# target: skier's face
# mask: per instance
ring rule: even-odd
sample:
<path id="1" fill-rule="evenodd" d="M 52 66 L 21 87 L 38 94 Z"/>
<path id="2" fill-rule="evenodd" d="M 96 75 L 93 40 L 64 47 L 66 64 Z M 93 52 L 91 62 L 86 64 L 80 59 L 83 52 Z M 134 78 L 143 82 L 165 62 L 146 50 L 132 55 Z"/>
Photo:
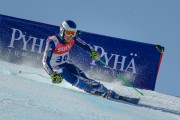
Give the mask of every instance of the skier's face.
<path id="1" fill-rule="evenodd" d="M 66 43 L 67 41 L 67 43 L 71 41 L 72 39 L 72 38 L 76 36 L 76 30 L 66 30 L 64 34 L 64 39 Z"/>
<path id="2" fill-rule="evenodd" d="M 72 35 L 66 36 L 68 35 L 64 35 L 64 39 L 66 43 L 70 42 L 73 38 L 73 36 Z"/>

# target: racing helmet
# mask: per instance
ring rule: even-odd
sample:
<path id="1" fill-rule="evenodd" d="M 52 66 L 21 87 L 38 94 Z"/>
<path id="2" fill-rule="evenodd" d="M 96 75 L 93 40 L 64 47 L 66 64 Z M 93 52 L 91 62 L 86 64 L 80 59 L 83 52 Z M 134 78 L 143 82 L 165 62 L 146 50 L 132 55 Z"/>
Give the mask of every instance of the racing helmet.
<path id="1" fill-rule="evenodd" d="M 74 22 L 70 20 L 66 20 L 65 22 L 64 20 L 60 26 L 60 34 L 62 38 L 63 38 L 66 33 L 67 36 L 71 36 L 70 35 L 74 37 L 76 36 L 76 31 L 77 33 L 76 26 L 75 22 Z"/>

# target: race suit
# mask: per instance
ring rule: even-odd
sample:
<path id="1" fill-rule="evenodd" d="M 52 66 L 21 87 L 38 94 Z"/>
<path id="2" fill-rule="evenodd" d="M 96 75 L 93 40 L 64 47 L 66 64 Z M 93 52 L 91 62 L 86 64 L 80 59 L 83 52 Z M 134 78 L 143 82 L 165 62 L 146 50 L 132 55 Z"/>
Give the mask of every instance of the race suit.
<path id="1" fill-rule="evenodd" d="M 48 74 L 51 74 L 52 72 L 56 72 L 57 74 L 61 76 L 69 83 L 87 92 L 92 94 L 96 94 L 100 95 L 104 97 L 108 94 L 109 90 L 103 85 L 96 81 L 88 78 L 79 68 L 67 60 L 69 60 L 69 53 L 74 44 L 75 44 L 81 48 L 88 52 L 90 52 L 92 48 L 87 44 L 83 41 L 79 39 L 74 38 L 69 42 L 68 43 L 64 42 L 59 34 L 48 38 L 46 42 L 46 46 L 45 51 L 43 57 L 43 64 L 44 68 Z"/>

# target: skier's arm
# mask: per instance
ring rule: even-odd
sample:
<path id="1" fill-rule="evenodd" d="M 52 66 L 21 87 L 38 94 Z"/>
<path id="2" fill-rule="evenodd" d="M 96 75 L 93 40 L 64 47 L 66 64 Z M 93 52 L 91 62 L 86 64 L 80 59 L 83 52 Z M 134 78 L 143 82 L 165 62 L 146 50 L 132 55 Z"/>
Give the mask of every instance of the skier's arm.
<path id="1" fill-rule="evenodd" d="M 76 42 L 77 40 L 76 45 L 83 49 L 90 54 L 90 57 L 95 60 L 99 60 L 100 58 L 100 54 L 96 51 L 95 51 L 93 47 L 82 40 L 78 37 L 76 37 Z"/>
<path id="2" fill-rule="evenodd" d="M 49 40 L 48 38 L 46 45 L 46 46 L 43 57 L 43 66 L 46 71 L 49 75 L 53 72 L 53 70 L 50 64 L 50 62 L 53 52 L 55 48 L 55 44 L 53 40 Z"/>
<path id="3" fill-rule="evenodd" d="M 84 50 L 89 53 L 92 52 L 90 51 L 94 49 L 94 48 L 88 44 L 78 37 L 76 37 L 76 42 L 75 43 L 76 45 Z"/>

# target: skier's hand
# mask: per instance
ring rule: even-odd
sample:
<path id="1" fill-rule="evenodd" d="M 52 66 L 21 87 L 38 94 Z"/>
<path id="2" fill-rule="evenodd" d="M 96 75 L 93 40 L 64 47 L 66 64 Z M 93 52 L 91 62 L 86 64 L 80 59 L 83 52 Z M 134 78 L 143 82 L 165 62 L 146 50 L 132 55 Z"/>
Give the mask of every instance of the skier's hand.
<path id="1" fill-rule="evenodd" d="M 91 50 L 90 55 L 92 59 L 97 61 L 100 60 L 100 55 L 97 51 L 93 50 Z"/>
<path id="2" fill-rule="evenodd" d="M 52 83 L 61 83 L 63 79 L 62 76 L 59 75 L 54 72 L 53 71 L 50 75 L 52 80 Z"/>

